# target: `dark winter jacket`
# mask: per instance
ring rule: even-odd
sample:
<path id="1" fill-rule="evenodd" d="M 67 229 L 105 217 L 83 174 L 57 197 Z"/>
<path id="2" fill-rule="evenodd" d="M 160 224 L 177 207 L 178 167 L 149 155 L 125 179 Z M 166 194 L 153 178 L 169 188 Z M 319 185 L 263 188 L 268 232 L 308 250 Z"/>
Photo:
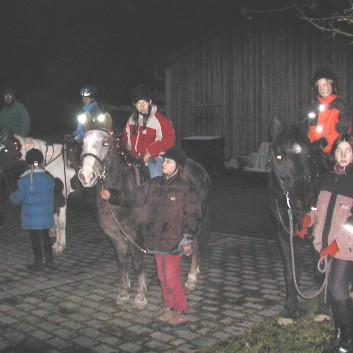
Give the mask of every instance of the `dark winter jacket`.
<path id="1" fill-rule="evenodd" d="M 174 250 L 178 245 L 184 234 L 196 235 L 200 227 L 201 221 L 201 204 L 195 188 L 191 184 L 179 178 L 178 174 L 170 179 L 164 177 L 157 177 L 145 182 L 142 186 L 131 191 L 123 191 L 108 189 L 111 193 L 110 202 L 124 206 L 141 206 L 147 203 L 148 209 L 147 218 L 143 225 L 143 231 L 144 247 L 150 250 L 169 251 Z"/>
<path id="2" fill-rule="evenodd" d="M 317 210 L 310 211 L 311 221 L 311 225 L 315 224 L 313 233 L 314 237 L 314 246 L 318 252 L 330 245 L 332 241 L 336 240 L 339 250 L 334 258 L 353 261 L 353 235 L 348 231 L 342 228 L 348 217 L 352 215 L 353 197 L 353 167 L 346 168 L 346 174 L 338 174 L 331 172 L 324 175 L 321 180 L 320 192 L 317 203 Z"/>
<path id="3" fill-rule="evenodd" d="M 35 230 L 48 229 L 54 226 L 54 178 L 50 175 L 40 168 L 34 169 L 33 177 L 33 181 L 31 184 L 31 171 L 29 170 L 22 175 L 18 181 L 18 189 L 9 196 L 10 200 L 13 204 L 22 204 L 21 217 L 22 225 L 23 229 Z"/>

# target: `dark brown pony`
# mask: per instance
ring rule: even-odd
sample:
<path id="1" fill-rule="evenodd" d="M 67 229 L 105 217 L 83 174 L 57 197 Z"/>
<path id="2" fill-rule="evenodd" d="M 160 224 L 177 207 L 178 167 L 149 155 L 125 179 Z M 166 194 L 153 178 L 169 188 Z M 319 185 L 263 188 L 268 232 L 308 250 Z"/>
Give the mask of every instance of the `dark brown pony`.
<path id="1" fill-rule="evenodd" d="M 137 275 L 138 293 L 134 301 L 134 307 L 141 309 L 145 308 L 147 304 L 146 294 L 147 292 L 143 260 L 144 253 L 140 247 L 143 243 L 141 237 L 141 230 L 146 217 L 146 206 L 138 207 L 128 207 L 108 204 L 102 200 L 99 194 L 102 188 L 113 188 L 123 190 L 132 190 L 143 182 L 142 171 L 124 148 L 122 141 L 111 133 L 112 124 L 110 115 L 105 113 L 105 120 L 98 122 L 90 122 L 86 126 L 86 132 L 84 136 L 81 157 L 81 168 L 78 175 L 79 179 L 84 187 L 91 187 L 97 184 L 101 184 L 97 189 L 96 201 L 98 213 L 98 222 L 110 241 L 115 251 L 118 265 L 120 270 L 121 284 L 116 303 L 123 306 L 129 299 L 129 291 L 130 284 L 128 266 L 128 255 L 131 254 L 133 268 Z M 196 237 L 191 267 L 186 286 L 189 291 L 194 289 L 199 269 L 198 262 L 199 248 L 198 244 L 201 237 L 201 233 L 206 231 L 207 209 L 207 202 L 211 187 L 210 178 L 204 168 L 192 160 L 188 160 L 181 176 L 194 183 L 199 193 L 202 206 L 204 223 L 200 234 Z"/>
<path id="2" fill-rule="evenodd" d="M 293 323 L 297 316 L 298 302 L 298 293 L 293 273 L 298 281 L 300 277 L 301 251 L 305 241 L 296 236 L 296 226 L 301 218 L 309 211 L 311 206 L 315 206 L 316 200 L 315 186 L 319 172 L 316 166 L 316 162 L 310 152 L 310 142 L 297 126 L 282 127 L 272 144 L 271 153 L 271 168 L 269 176 L 269 208 L 276 226 L 276 233 L 282 256 L 284 268 L 284 276 L 286 288 L 286 301 L 278 322 L 282 325 Z M 319 298 L 319 307 L 316 313 L 315 321 L 321 321 L 330 317 L 328 305 L 324 303 L 323 294 Z M 293 235 L 294 269 L 292 260 L 290 236 L 291 230 Z M 323 279 L 316 270 L 315 274 L 318 282 Z M 313 267 L 316 263 L 313 252 Z"/>

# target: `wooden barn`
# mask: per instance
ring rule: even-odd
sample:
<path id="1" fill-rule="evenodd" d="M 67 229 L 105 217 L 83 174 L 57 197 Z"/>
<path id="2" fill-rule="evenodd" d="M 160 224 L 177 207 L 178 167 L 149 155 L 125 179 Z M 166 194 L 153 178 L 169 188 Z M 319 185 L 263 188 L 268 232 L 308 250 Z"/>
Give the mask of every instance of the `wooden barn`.
<path id="1" fill-rule="evenodd" d="M 307 105 L 312 101 L 311 76 L 315 70 L 324 67 L 334 68 L 339 80 L 340 95 L 351 107 L 353 102 L 353 45 L 345 38 L 338 36 L 332 38 L 294 16 L 268 14 L 259 16 L 250 20 L 245 17 L 238 16 L 218 30 L 195 43 L 179 50 L 158 63 L 154 68 L 159 76 L 164 72 L 166 99 L 166 115 L 173 120 L 179 144 L 185 137 L 196 136 L 221 136 L 224 142 L 224 160 L 237 156 L 245 156 L 257 150 L 262 142 L 268 140 L 267 128 L 271 119 L 276 115 L 288 122 L 296 124 L 303 118 Z"/>

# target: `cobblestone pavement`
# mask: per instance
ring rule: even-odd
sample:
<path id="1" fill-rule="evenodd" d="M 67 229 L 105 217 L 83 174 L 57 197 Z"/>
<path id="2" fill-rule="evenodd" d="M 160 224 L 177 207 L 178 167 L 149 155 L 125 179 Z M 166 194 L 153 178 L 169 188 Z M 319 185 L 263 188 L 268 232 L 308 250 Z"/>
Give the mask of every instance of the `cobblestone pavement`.
<path id="1" fill-rule="evenodd" d="M 281 310 L 284 299 L 284 287 L 281 260 L 275 240 L 258 239 L 232 234 L 211 233 L 204 264 L 195 293 L 188 295 L 191 325 L 186 329 L 170 330 L 157 327 L 151 323 L 161 305 L 161 293 L 153 258 L 147 256 L 148 306 L 144 311 L 133 310 L 132 301 L 136 294 L 136 282 L 133 273 L 130 303 L 124 307 L 119 307 L 115 302 L 119 282 L 117 266 L 111 246 L 97 225 L 93 213 L 69 209 L 67 232 L 68 236 L 67 247 L 63 255 L 55 258 L 56 270 L 38 275 L 28 272 L 25 266 L 32 262 L 33 257 L 29 237 L 20 227 L 19 219 L 12 205 L 5 204 L 5 225 L 0 230 L 1 257 L 0 270 L 0 353 L 101 353 L 124 352 L 146 353 L 153 352 L 197 352 L 203 347 L 239 334 L 256 323 L 274 316 Z M 304 265 L 302 284 L 304 289 L 312 284 L 308 263 Z M 183 269 L 186 274 L 190 259 L 184 258 Z"/>

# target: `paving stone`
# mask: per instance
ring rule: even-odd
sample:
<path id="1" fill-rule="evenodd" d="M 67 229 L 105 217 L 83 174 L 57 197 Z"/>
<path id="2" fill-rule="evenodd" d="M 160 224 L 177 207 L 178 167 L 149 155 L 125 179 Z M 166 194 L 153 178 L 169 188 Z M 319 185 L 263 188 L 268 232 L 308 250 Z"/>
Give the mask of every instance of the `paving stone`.
<path id="1" fill-rule="evenodd" d="M 285 295 L 281 255 L 274 240 L 257 238 L 255 243 L 251 236 L 211 232 L 203 268 L 194 292 L 188 295 L 190 325 L 185 329 L 158 329 L 152 324 L 162 303 L 162 296 L 153 257 L 146 257 L 146 278 L 148 286 L 147 300 L 148 304 L 146 310 L 138 311 L 133 308 L 133 301 L 137 293 L 136 275 L 130 270 L 131 287 L 129 303 L 123 307 L 115 304 L 120 281 L 113 250 L 105 236 L 96 223 L 94 214 L 80 209 L 69 209 L 67 223 L 67 247 L 62 256 L 54 258 L 57 270 L 50 273 L 36 274 L 25 271 L 25 265 L 31 263 L 33 256 L 29 241 L 23 241 L 28 235 L 23 231 L 23 238 L 19 237 L 20 221 L 5 207 L 6 226 L 1 230 L 0 247 L 2 261 L 0 265 L 0 351 L 7 346 L 21 344 L 20 338 L 31 347 L 45 348 L 46 353 L 80 352 L 89 353 L 154 352 L 198 352 L 200 348 L 241 334 L 249 327 L 278 314 L 283 307 Z M 310 265 L 304 262 L 301 285 L 306 290 L 312 286 Z M 182 262 L 183 276 L 185 280 L 191 258 L 185 258 Z M 310 253 L 310 249 L 304 248 L 304 255 Z"/>

